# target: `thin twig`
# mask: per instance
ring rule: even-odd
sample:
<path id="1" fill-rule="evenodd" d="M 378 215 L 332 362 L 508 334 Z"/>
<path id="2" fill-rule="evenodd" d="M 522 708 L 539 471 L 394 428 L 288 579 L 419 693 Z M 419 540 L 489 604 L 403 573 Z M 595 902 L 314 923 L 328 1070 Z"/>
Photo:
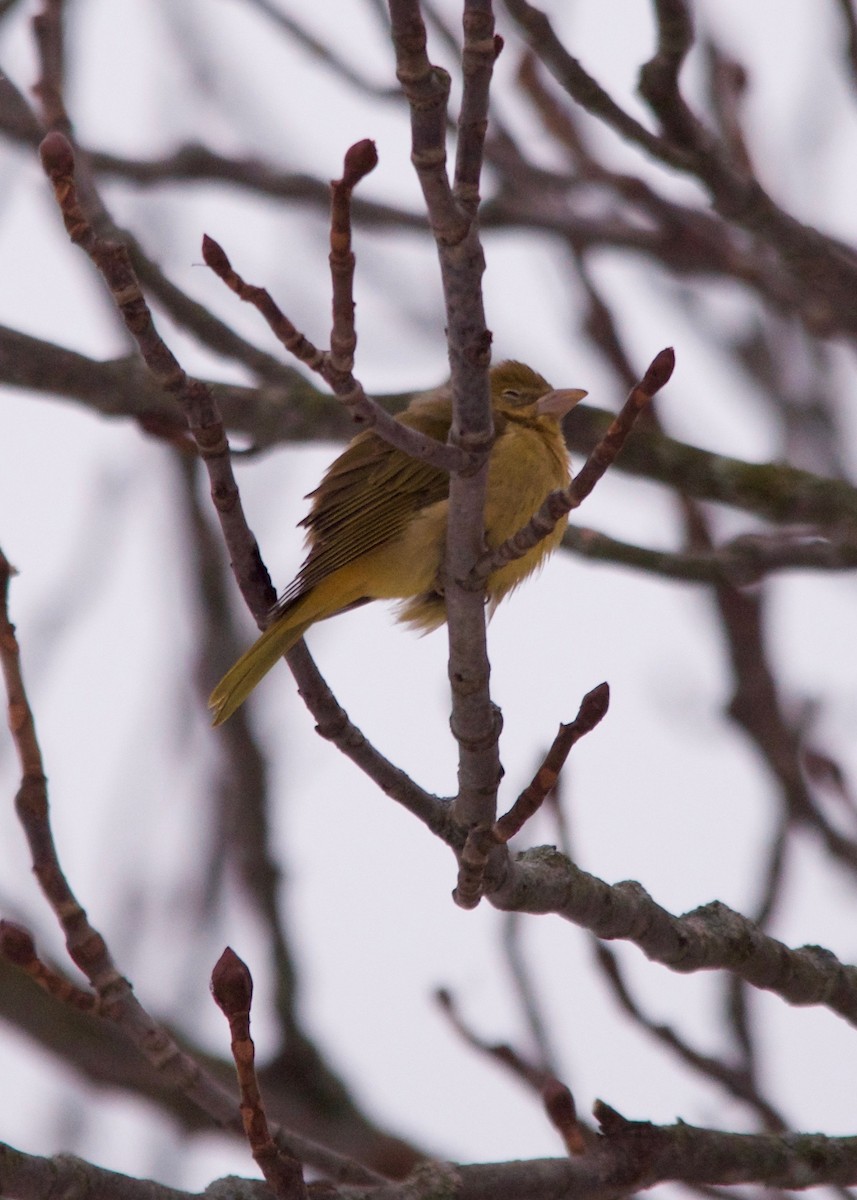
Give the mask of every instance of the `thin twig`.
<path id="1" fill-rule="evenodd" d="M 435 998 L 440 1009 L 456 1032 L 468 1046 L 501 1065 L 535 1091 L 540 1091 L 549 1077 L 543 1068 L 531 1062 L 519 1051 L 505 1043 L 492 1043 L 478 1036 L 466 1023 L 461 1015 L 453 995 L 448 988 L 440 988 L 435 993 Z"/>
<path id="2" fill-rule="evenodd" d="M 104 279 L 129 332 L 133 336 L 150 373 L 168 393 L 177 398 L 210 475 L 212 496 L 244 599 L 257 620 L 263 620 L 276 597 L 254 537 L 249 531 L 232 471 L 225 431 L 209 387 L 188 377 L 157 331 L 124 245 L 99 238 L 81 209 L 75 184 L 75 161 L 71 145 L 61 133 L 50 133 L 41 143 L 42 164 L 52 183 L 69 237 L 87 253 Z"/>
<path id="3" fill-rule="evenodd" d="M 266 289 L 246 283 L 234 269 L 226 253 L 213 238 L 204 234 L 202 248 L 204 262 L 235 294 L 258 310 L 285 349 L 322 377 L 334 390 L 363 428 L 371 428 L 388 442 L 408 455 L 447 471 L 467 466 L 471 459 L 455 447 L 442 443 L 399 422 L 366 395 L 362 387 L 351 375 L 332 368 L 329 355 L 318 348 L 301 333 L 279 307 Z"/>
<path id="4" fill-rule="evenodd" d="M 584 736 L 592 731 L 607 713 L 609 702 L 609 685 L 603 682 L 586 694 L 581 703 L 578 714 L 573 722 L 561 725 L 557 734 L 539 769 L 530 784 L 518 797 L 509 811 L 498 819 L 495 826 L 495 832 L 500 840 L 507 843 L 520 832 L 526 822 L 538 811 L 546 797 L 557 785 L 561 771 L 573 746 Z"/>
<path id="5" fill-rule="evenodd" d="M 34 874 L 64 933 L 69 955 L 91 984 L 97 996 L 99 1013 L 122 1028 L 136 1048 L 170 1081 L 226 1128 L 235 1124 L 234 1099 L 192 1059 L 183 1053 L 165 1030 L 144 1009 L 114 963 L 106 943 L 91 923 L 72 891 L 59 862 L 50 823 L 47 783 L 33 719 L 23 682 L 18 643 L 8 613 L 8 591 L 12 568 L 0 549 L 0 658 L 8 699 L 9 724 L 21 766 L 21 783 L 16 799 L 16 809 L 30 848 Z"/>
<path id="6" fill-rule="evenodd" d="M 332 304 L 333 322 L 330 341 L 330 365 L 335 374 L 350 378 L 354 365 L 354 354 L 357 340 L 354 321 L 354 307 L 353 290 L 355 258 L 352 248 L 351 198 L 354 187 L 377 165 L 378 157 L 374 142 L 367 139 L 354 145 L 346 152 L 342 179 L 331 182 L 330 264 L 332 287 Z"/>
<path id="7" fill-rule="evenodd" d="M 78 987 L 58 971 L 40 959 L 36 952 L 34 941 L 30 932 L 21 926 L 5 920 L 0 920 L 0 954 L 9 963 L 25 973 L 46 993 L 62 1003 L 82 1012 L 98 1014 L 101 1008 L 100 999 L 95 993 Z"/>
<path id="8" fill-rule="evenodd" d="M 512 912 L 505 915 L 502 928 L 502 944 L 515 992 L 530 1035 L 539 1055 L 539 1064 L 547 1074 L 558 1075 L 558 1058 L 551 1043 L 548 1022 L 542 1010 L 533 979 L 524 954 L 523 933 L 526 923 L 520 914 Z"/>
<path id="9" fill-rule="evenodd" d="M 462 209 L 475 216 L 480 202 L 480 182 L 488 120 L 489 91 L 494 65 L 503 45 L 502 39 L 495 33 L 491 0 L 466 0 L 463 17 L 464 40 L 461 59 L 463 86 L 462 102 L 458 120 L 458 134 L 454 175 L 453 195 Z"/>
<path id="10" fill-rule="evenodd" d="M 255 1071 L 255 1048 L 250 1032 L 250 1012 L 253 988 L 251 975 L 245 963 L 227 946 L 213 970 L 210 983 L 213 997 L 229 1022 L 232 1051 L 241 1094 L 241 1113 L 243 1125 L 252 1155 L 277 1200 L 306 1200 L 307 1192 L 300 1161 L 279 1149 L 271 1135 Z"/>
<path id="11" fill-rule="evenodd" d="M 452 993 L 446 988 L 436 990 L 435 997 L 441 1010 L 457 1033 L 468 1046 L 510 1071 L 513 1075 L 539 1094 L 551 1122 L 561 1135 L 570 1154 L 583 1154 L 587 1148 L 583 1129 L 578 1121 L 575 1104 L 570 1090 L 548 1071 L 528 1060 L 522 1053 L 506 1043 L 491 1043 L 477 1035 L 462 1018 Z"/>
<path id="12" fill-rule="evenodd" d="M 543 763 L 532 782 L 518 797 L 508 812 L 489 827 L 477 826 L 469 830 L 461 852 L 457 885 L 452 897 L 461 908 L 475 908 L 484 891 L 486 870 L 495 851 L 506 846 L 538 810 L 547 795 L 556 785 L 563 766 L 574 744 L 593 729 L 605 715 L 609 704 L 609 686 L 603 682 L 588 693 L 582 700 L 578 714 L 573 722 L 561 726 Z"/>
<path id="13" fill-rule="evenodd" d="M 452 821 L 451 802 L 423 790 L 403 771 L 382 755 L 350 719 L 331 691 L 302 640 L 288 653 L 287 660 L 297 680 L 301 697 L 316 721 L 316 733 L 331 742 L 375 783 L 383 793 L 395 800 L 445 842 L 454 848 L 461 847 L 463 836 Z"/>

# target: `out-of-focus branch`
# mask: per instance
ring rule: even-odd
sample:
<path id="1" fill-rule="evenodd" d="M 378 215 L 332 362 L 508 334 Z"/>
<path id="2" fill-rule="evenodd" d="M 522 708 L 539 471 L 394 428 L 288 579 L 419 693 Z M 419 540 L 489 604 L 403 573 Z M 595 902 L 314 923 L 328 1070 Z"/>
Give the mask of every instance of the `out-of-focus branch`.
<path id="1" fill-rule="evenodd" d="M 823 477 L 779 462 L 759 464 L 715 454 L 673 439 L 653 429 L 637 427 L 631 432 L 613 469 L 672 486 L 679 481 L 684 491 L 699 499 L 717 501 L 784 524 L 810 523 L 821 528 L 767 537 L 744 535 L 711 552 L 669 555 L 634 547 L 588 530 L 568 532 L 569 546 L 579 553 L 622 563 L 677 578 L 712 582 L 722 576 L 737 583 L 774 569 L 797 566 L 835 570 L 852 566 L 852 525 L 857 527 L 857 489 L 845 481 Z M 0 325 L 0 383 L 74 400 L 103 416 L 158 420 L 163 430 L 181 431 L 186 426 L 172 399 L 133 355 L 102 362 Z M 295 370 L 286 367 L 289 385 L 258 388 L 208 381 L 228 429 L 248 439 L 256 452 L 292 442 L 345 441 L 354 431 L 348 414 Z M 610 425 L 611 414 L 583 403 L 577 406 L 568 421 L 568 444 L 574 453 L 589 454 Z M 380 396 L 378 400 L 387 411 L 402 411 L 415 393 Z"/>
<path id="2" fill-rule="evenodd" d="M 690 30 L 686 5 L 679 0 L 657 0 L 655 6 L 660 30 L 658 53 L 641 70 L 640 90 L 661 123 L 663 135 L 654 134 L 620 108 L 559 41 L 546 15 L 525 0 L 506 0 L 506 6 L 534 51 L 574 101 L 629 141 L 670 167 L 697 178 L 708 190 L 713 207 L 728 221 L 753 234 L 776 251 L 785 270 L 812 295 L 811 320 L 816 331 L 829 335 L 838 329 L 857 336 L 857 256 L 851 248 L 796 220 L 775 203 L 755 178 L 733 162 L 720 142 L 692 113 L 678 89 L 677 71 L 689 46 Z"/>
<path id="3" fill-rule="evenodd" d="M 636 430 L 627 438 L 620 461 L 622 471 L 664 483 L 693 498 L 709 500 L 746 509 L 777 523 L 811 523 L 825 527 L 857 523 L 857 488 L 843 481 L 818 476 L 783 463 L 753 464 L 706 451 L 676 440 L 654 430 Z M 591 407 L 578 405 L 568 422 L 568 439 L 571 449 L 586 453 L 609 425 L 609 416 Z"/>
<path id="4" fill-rule="evenodd" d="M 642 571 L 678 581 L 739 586 L 757 582 L 772 572 L 787 569 L 814 569 L 824 571 L 853 570 L 857 565 L 857 530 L 838 537 L 835 532 L 826 537 L 816 533 L 750 534 L 741 535 L 707 552 L 663 551 L 645 548 L 618 540 L 595 530 L 578 526 L 568 526 L 563 538 L 563 546 L 579 556 L 593 561 L 629 566 Z"/>
<path id="5" fill-rule="evenodd" d="M 635 1023 L 663 1045 L 683 1063 L 697 1073 L 699 1077 L 711 1080 L 733 1097 L 745 1103 L 761 1120 L 768 1132 L 784 1132 L 789 1126 L 777 1109 L 762 1095 L 752 1074 L 743 1065 L 730 1063 L 721 1058 L 695 1049 L 685 1038 L 669 1025 L 656 1021 L 647 1015 L 633 996 L 621 970 L 620 961 L 610 948 L 596 941 L 595 950 L 598 963 L 614 997 L 622 1009 Z"/>
<path id="6" fill-rule="evenodd" d="M 434 996 L 453 1028 L 468 1046 L 487 1058 L 505 1068 L 539 1095 L 552 1123 L 561 1135 L 570 1154 L 580 1155 L 586 1152 L 587 1140 L 592 1143 L 591 1131 L 586 1131 L 578 1120 L 575 1103 L 570 1089 L 542 1067 L 532 1062 L 518 1050 L 506 1043 L 492 1043 L 481 1037 L 466 1024 L 451 993 L 445 989 L 439 989 Z"/>
<path id="7" fill-rule="evenodd" d="M 855 12 L 854 0 L 836 0 L 844 22 L 847 34 L 847 55 L 852 85 L 857 88 L 857 12 Z"/>
<path id="8" fill-rule="evenodd" d="M 766 596 L 763 592 L 740 591 L 728 585 L 716 585 L 714 598 L 722 618 L 732 670 L 734 691 L 728 707 L 729 716 L 748 735 L 779 785 L 782 801 L 793 820 L 815 831 L 830 854 L 853 872 L 857 872 L 857 834 L 846 835 L 828 820 L 815 800 L 803 763 L 804 752 L 802 732 L 795 722 L 788 718 L 770 660 L 765 637 Z"/>

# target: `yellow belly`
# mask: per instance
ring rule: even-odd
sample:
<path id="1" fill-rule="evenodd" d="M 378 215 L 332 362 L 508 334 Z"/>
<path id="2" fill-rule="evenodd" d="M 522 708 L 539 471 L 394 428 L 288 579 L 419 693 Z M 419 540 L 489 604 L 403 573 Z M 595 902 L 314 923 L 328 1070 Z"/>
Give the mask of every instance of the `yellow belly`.
<path id="1" fill-rule="evenodd" d="M 485 533 L 488 548 L 495 548 L 511 537 L 528 522 L 551 492 L 566 487 L 570 478 L 567 454 L 557 426 L 552 422 L 555 436 L 545 438 L 544 431 L 525 426 L 515 428 L 497 441 L 490 460 L 486 492 Z M 438 627 L 446 618 L 444 599 L 436 589 L 437 573 L 442 559 L 446 530 L 448 502 L 444 500 L 424 511 L 389 549 L 391 556 L 387 597 L 412 595 L 399 608 L 398 619 L 426 631 Z M 495 571 L 487 581 L 487 594 L 492 612 L 503 598 L 539 566 L 561 541 L 567 521 L 561 520 L 550 535 L 523 556 Z M 406 575 L 416 585 L 412 592 L 392 590 L 396 579 Z"/>

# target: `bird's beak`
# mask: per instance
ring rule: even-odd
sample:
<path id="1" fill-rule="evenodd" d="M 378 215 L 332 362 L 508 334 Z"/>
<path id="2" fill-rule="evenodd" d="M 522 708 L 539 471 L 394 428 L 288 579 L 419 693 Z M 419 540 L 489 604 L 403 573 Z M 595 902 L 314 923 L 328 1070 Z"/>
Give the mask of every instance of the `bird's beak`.
<path id="1" fill-rule="evenodd" d="M 559 419 L 566 415 L 576 404 L 588 395 L 587 390 L 573 388 L 571 389 L 558 389 L 550 391 L 540 398 L 537 403 L 537 411 L 539 415 L 551 415 Z"/>

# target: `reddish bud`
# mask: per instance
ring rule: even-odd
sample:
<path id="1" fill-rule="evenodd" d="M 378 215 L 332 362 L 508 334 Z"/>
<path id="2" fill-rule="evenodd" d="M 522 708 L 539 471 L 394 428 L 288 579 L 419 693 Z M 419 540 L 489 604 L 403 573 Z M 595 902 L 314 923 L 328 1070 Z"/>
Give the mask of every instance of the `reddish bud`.
<path id="1" fill-rule="evenodd" d="M 581 703 L 577 719 L 582 724 L 589 730 L 599 723 L 603 718 L 608 710 L 610 699 L 610 691 L 608 682 L 602 682 L 585 695 Z"/>
<path id="2" fill-rule="evenodd" d="M 204 263 L 219 275 L 226 273 L 231 269 L 231 265 L 226 254 L 218 242 L 205 233 L 202 242 L 202 252 Z"/>
<path id="3" fill-rule="evenodd" d="M 655 395 L 669 380 L 674 370 L 675 364 L 675 353 L 673 347 L 668 347 L 657 354 L 647 370 L 640 384 L 641 389 L 650 397 Z"/>
<path id="4" fill-rule="evenodd" d="M 555 1078 L 551 1078 L 542 1087 L 542 1099 L 547 1113 L 552 1123 L 561 1135 L 569 1153 L 580 1154 L 585 1152 L 586 1148 L 581 1129 L 578 1123 L 573 1097 L 568 1087 Z"/>
<path id="5" fill-rule="evenodd" d="M 246 965 L 228 946 L 220 957 L 212 972 L 211 981 L 211 989 L 214 1000 L 228 1018 L 249 1012 L 252 998 L 252 978 Z"/>
<path id="6" fill-rule="evenodd" d="M 350 147 L 345 155 L 343 176 L 341 184 L 350 189 L 354 188 L 360 181 L 374 169 L 378 162 L 378 155 L 375 143 L 370 139 L 363 139 Z"/>
<path id="7" fill-rule="evenodd" d="M 39 151 L 42 164 L 45 171 L 51 179 L 73 176 L 75 167 L 74 153 L 70 142 L 63 134 L 57 131 L 52 131 L 45 136 L 40 145 Z"/>
<path id="8" fill-rule="evenodd" d="M 8 961 L 21 968 L 27 967 L 36 958 L 35 945 L 31 935 L 26 929 L 16 924 L 4 920 L 0 922 L 0 952 Z"/>

